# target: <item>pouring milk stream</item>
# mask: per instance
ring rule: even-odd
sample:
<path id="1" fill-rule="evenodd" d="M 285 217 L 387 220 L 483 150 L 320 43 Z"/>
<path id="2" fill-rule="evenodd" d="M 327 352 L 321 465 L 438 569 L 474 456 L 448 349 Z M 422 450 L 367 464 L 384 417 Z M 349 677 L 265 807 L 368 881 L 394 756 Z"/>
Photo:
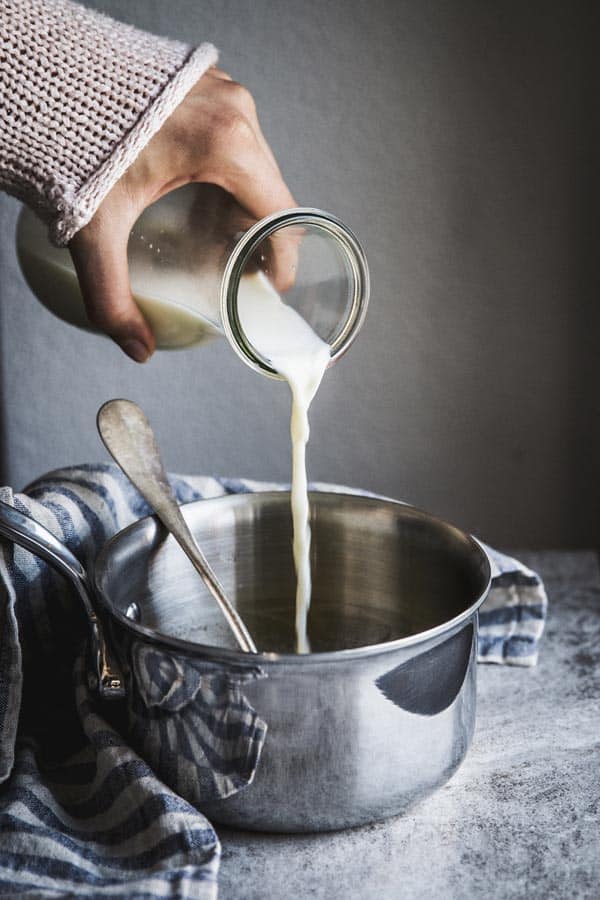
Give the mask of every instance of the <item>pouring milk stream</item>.
<path id="1" fill-rule="evenodd" d="M 328 366 L 346 350 L 362 325 L 368 300 L 369 280 L 365 257 L 354 235 L 336 218 L 319 210 L 296 209 L 273 215 L 247 229 L 247 219 L 234 247 L 221 224 L 226 220 L 229 233 L 240 229 L 212 186 L 194 185 L 176 190 L 148 208 L 133 229 L 128 251 L 132 293 L 154 331 L 158 348 L 184 347 L 225 333 L 235 351 L 252 369 L 287 380 L 291 393 L 292 484 L 291 493 L 294 561 L 297 575 L 296 610 L 296 651 L 309 652 L 307 620 L 311 591 L 309 507 L 307 490 L 306 447 L 309 436 L 308 410 Z M 52 312 L 75 325 L 93 330 L 85 315 L 77 279 L 68 251 L 49 245 L 44 227 L 29 210 L 23 209 L 17 228 L 17 247 L 21 268 L 31 289 Z M 297 306 L 304 310 L 296 295 L 302 295 L 304 271 L 312 268 L 327 270 L 322 284 L 310 284 L 309 316 L 314 327 L 290 304 L 282 299 L 266 274 L 273 237 L 282 236 L 290 228 L 303 235 L 298 243 L 306 245 L 315 237 L 314 250 L 300 255 L 293 280 Z M 215 212 L 207 214 L 206 196 L 216 201 Z M 315 305 L 324 316 L 314 325 Z"/>
<path id="2" fill-rule="evenodd" d="M 293 550 L 297 579 L 296 602 L 296 630 L 297 652 L 302 653 L 311 651 L 307 634 L 307 620 L 311 591 L 309 505 L 306 463 L 306 447 L 309 437 L 308 409 L 318 389 L 331 358 L 330 348 L 295 310 L 283 302 L 264 274 L 260 272 L 241 280 L 238 291 L 238 306 L 241 325 L 246 336 L 257 350 L 270 361 L 273 367 L 288 383 L 292 396 L 291 428 L 292 450 L 292 476 L 291 499 L 293 527 Z"/>

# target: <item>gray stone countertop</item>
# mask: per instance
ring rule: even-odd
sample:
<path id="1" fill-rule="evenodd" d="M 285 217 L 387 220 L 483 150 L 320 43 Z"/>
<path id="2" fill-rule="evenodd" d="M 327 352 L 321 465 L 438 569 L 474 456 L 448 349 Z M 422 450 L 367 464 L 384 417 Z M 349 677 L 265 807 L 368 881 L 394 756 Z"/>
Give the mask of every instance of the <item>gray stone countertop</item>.
<path id="1" fill-rule="evenodd" d="M 599 898 L 600 890 L 600 576 L 596 554 L 585 551 L 514 554 L 541 574 L 549 596 L 549 613 L 537 667 L 527 668 L 479 665 L 477 726 L 473 743 L 461 768 L 445 786 L 406 814 L 379 824 L 335 833 L 285 836 L 235 831 L 218 827 L 223 846 L 219 899 L 228 900 L 277 900 L 291 898 L 402 900 L 473 898 Z"/>

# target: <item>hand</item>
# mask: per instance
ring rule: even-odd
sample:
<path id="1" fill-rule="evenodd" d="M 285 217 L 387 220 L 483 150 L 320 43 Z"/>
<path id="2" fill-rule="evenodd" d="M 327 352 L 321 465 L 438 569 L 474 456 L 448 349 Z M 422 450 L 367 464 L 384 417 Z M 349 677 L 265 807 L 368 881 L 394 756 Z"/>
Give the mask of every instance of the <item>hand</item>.
<path id="1" fill-rule="evenodd" d="M 96 327 L 105 332 L 134 360 L 144 363 L 153 352 L 155 345 L 152 331 L 132 298 L 127 261 L 127 243 L 132 226 L 143 210 L 166 193 L 189 182 L 205 182 L 215 184 L 230 193 L 252 218 L 256 219 L 296 205 L 260 127 L 253 99 L 248 90 L 217 69 L 212 67 L 196 84 L 104 199 L 91 221 L 74 236 L 69 247 L 77 272 L 89 319 Z"/>

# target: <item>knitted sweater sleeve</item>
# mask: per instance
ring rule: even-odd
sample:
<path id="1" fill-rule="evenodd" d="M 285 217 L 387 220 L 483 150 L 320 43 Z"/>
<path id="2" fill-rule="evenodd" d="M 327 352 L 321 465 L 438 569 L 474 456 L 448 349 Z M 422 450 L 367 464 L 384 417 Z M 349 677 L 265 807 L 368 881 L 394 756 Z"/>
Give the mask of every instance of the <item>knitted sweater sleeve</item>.
<path id="1" fill-rule="evenodd" d="M 199 78 L 217 59 L 217 50 L 208 43 L 193 49 L 182 43 L 149 34 L 66 0 L 0 0 L 0 189 L 13 194 L 35 210 L 49 225 L 51 238 L 57 245 L 64 245 L 91 219 L 103 198 Z"/>

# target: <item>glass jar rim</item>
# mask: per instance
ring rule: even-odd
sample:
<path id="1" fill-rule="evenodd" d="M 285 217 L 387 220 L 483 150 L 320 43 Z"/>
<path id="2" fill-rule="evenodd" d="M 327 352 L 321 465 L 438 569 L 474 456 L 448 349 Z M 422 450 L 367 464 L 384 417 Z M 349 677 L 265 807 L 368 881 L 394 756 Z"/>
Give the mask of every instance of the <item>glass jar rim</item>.
<path id="1" fill-rule="evenodd" d="M 222 324 L 226 336 L 235 351 L 247 365 L 264 375 L 278 379 L 283 378 L 271 365 L 269 360 L 256 349 L 247 338 L 242 327 L 238 311 L 238 287 L 244 268 L 261 243 L 275 232 L 291 225 L 313 225 L 335 237 L 344 251 L 352 274 L 353 289 L 350 307 L 342 328 L 331 345 L 331 365 L 339 359 L 350 347 L 361 328 L 366 315 L 370 293 L 370 278 L 366 256 L 355 234 L 337 217 L 321 209 L 306 207 L 297 207 L 275 213 L 260 220 L 245 232 L 232 250 L 223 272 L 220 291 L 220 307 Z"/>

